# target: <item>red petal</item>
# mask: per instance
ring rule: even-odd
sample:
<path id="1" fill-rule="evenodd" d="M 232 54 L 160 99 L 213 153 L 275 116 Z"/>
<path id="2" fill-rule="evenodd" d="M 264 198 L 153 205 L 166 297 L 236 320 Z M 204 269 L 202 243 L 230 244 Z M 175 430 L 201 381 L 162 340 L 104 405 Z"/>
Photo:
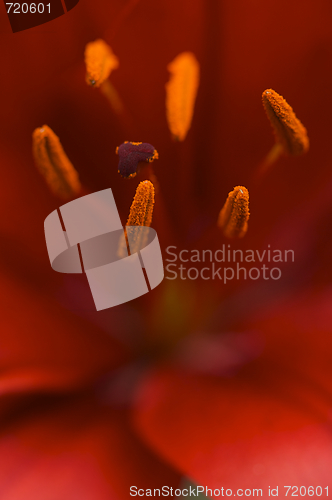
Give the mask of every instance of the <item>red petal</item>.
<path id="1" fill-rule="evenodd" d="M 256 379 L 250 379 L 248 373 L 229 380 L 219 380 L 187 376 L 167 372 L 154 374 L 144 389 L 144 397 L 141 401 L 136 419 L 139 431 L 149 444 L 172 464 L 197 483 L 216 488 L 265 487 L 287 484 L 308 485 L 331 485 L 332 440 L 325 413 L 325 418 L 312 407 L 301 401 L 301 391 L 306 389 L 295 387 L 292 379 L 280 381 L 280 387 L 270 381 L 267 373 L 262 371 Z M 287 382 L 291 388 L 285 389 Z"/>
<path id="2" fill-rule="evenodd" d="M 0 291 L 0 297 L 2 308 L 1 319 L 2 323 L 0 361 L 0 396 L 9 393 L 43 390 L 69 390 L 87 383 L 107 371 L 118 365 L 124 358 L 122 351 L 117 343 L 108 335 L 64 309 L 54 300 L 33 288 L 2 275 Z"/>
<path id="3" fill-rule="evenodd" d="M 264 319 L 255 322 L 256 329 L 265 339 L 266 347 L 261 357 L 245 366 L 233 377 L 205 377 L 167 369 L 157 372 L 153 372 L 143 387 L 138 402 L 135 420 L 140 433 L 150 445 L 197 483 L 216 488 L 246 488 L 263 487 L 266 492 L 269 485 L 283 489 L 283 485 L 327 486 L 331 484 L 332 448 L 332 438 L 330 430 L 332 385 L 331 292 L 325 294 L 305 295 L 266 314 Z"/>
<path id="4" fill-rule="evenodd" d="M 6 427 L 2 426 L 0 437 L 0 497 L 9 500 L 116 500 L 129 498 L 130 485 L 140 488 L 160 488 L 164 485 L 176 486 L 179 480 L 178 476 L 142 445 L 132 432 L 127 422 L 126 413 L 102 407 L 94 400 L 65 400 L 61 402 L 35 407 Z"/>

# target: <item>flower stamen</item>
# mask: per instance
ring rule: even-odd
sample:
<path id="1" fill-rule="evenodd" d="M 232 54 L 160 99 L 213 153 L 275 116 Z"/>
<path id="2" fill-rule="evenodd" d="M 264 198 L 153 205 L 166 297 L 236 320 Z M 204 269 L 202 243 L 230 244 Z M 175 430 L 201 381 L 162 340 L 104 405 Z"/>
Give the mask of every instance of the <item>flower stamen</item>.
<path id="1" fill-rule="evenodd" d="M 190 52 L 183 52 L 176 57 L 168 66 L 167 68 L 171 74 L 170 78 L 166 86 L 166 115 L 169 128 L 174 139 L 180 141 L 184 140 L 191 125 L 196 97 L 199 84 L 199 75 L 200 69 L 199 64 L 194 54 Z"/>
<path id="2" fill-rule="evenodd" d="M 81 189 L 81 185 L 78 176 L 77 172 L 64 151 L 59 139 L 53 131 L 47 125 L 43 125 L 43 127 L 35 129 L 33 133 L 33 155 L 38 169 L 54 194 L 64 199 L 68 199 L 79 193 Z"/>
<path id="3" fill-rule="evenodd" d="M 262 97 L 263 104 L 267 115 L 274 130 L 276 142 L 281 144 L 285 153 L 293 156 L 302 154 L 308 151 L 309 147 L 309 141 L 306 129 L 301 122 L 296 116 L 292 108 L 283 97 L 273 90 L 272 89 L 268 89 L 263 92 Z"/>
<path id="4" fill-rule="evenodd" d="M 119 64 L 118 58 L 114 54 L 111 48 L 100 38 L 95 41 L 87 44 L 85 50 L 86 78 L 86 82 L 90 85 L 96 87 L 100 87 L 101 84 L 107 80 L 112 70 L 118 68 Z"/>
<path id="5" fill-rule="evenodd" d="M 125 230 L 125 240 L 121 237 L 119 244 L 118 256 L 122 258 L 125 257 L 127 253 L 130 254 L 137 252 L 144 247 L 148 236 L 146 232 L 140 230 L 136 231 L 135 228 L 127 226 L 141 226 L 150 227 L 152 220 L 152 216 L 153 212 L 155 191 L 152 182 L 145 180 L 138 185 L 131 207 Z M 129 243 L 129 238 L 130 240 L 130 246 Z"/>
<path id="6" fill-rule="evenodd" d="M 228 197 L 222 209 L 219 214 L 217 225 L 222 229 L 225 236 L 229 238 L 239 237 L 240 238 L 246 234 L 248 228 L 249 210 L 249 194 L 247 189 L 243 186 L 237 186 L 228 195 Z"/>
<path id="7" fill-rule="evenodd" d="M 152 217 L 154 204 L 154 197 L 155 191 L 152 182 L 146 180 L 139 183 L 130 210 L 129 216 L 127 222 L 126 226 L 145 226 L 150 227 L 152 221 Z"/>

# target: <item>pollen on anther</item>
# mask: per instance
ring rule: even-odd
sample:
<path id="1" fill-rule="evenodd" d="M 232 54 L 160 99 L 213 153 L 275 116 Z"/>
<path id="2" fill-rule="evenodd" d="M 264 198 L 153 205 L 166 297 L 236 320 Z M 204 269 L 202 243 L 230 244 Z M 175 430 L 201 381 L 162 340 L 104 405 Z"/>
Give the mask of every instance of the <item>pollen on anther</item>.
<path id="1" fill-rule="evenodd" d="M 239 237 L 240 238 L 246 234 L 248 228 L 249 210 L 249 194 L 247 189 L 243 186 L 237 186 L 228 195 L 228 197 L 224 205 L 219 214 L 217 225 L 221 228 L 225 236 L 229 238 Z"/>
<path id="2" fill-rule="evenodd" d="M 145 226 L 149 227 L 151 225 L 153 212 L 155 191 L 152 182 L 146 180 L 139 183 L 130 210 L 129 216 L 127 222 L 126 226 Z"/>
<path id="3" fill-rule="evenodd" d="M 292 108 L 283 97 L 273 90 L 271 89 L 266 89 L 262 95 L 262 99 L 265 110 L 275 133 L 276 141 L 282 145 L 284 152 L 290 155 L 299 155 L 305 153 L 309 148 L 309 141 L 306 129 L 301 122 L 296 116 Z"/>
<path id="4" fill-rule="evenodd" d="M 59 139 L 49 126 L 43 124 L 43 127 L 35 129 L 33 133 L 33 154 L 36 165 L 39 171 L 42 175 L 53 193 L 64 199 L 69 199 L 80 192 L 81 186 L 77 172 L 64 151 Z"/>
<path id="5" fill-rule="evenodd" d="M 166 115 L 169 128 L 174 139 L 180 141 L 184 140 L 190 128 L 193 116 L 194 108 L 199 82 L 200 66 L 194 54 L 190 52 L 183 52 L 176 57 L 167 67 L 170 73 L 170 78 L 166 85 Z"/>
<path id="6" fill-rule="evenodd" d="M 118 173 L 119 171 L 120 175 L 126 178 L 130 178 L 134 177 L 137 173 L 140 162 L 151 162 L 159 158 L 158 152 L 156 150 L 151 144 L 138 142 L 132 142 L 126 141 L 116 148 L 116 152 L 119 156 Z"/>
<path id="7" fill-rule="evenodd" d="M 141 227 L 150 227 L 152 219 L 155 195 L 155 190 L 151 181 L 145 180 L 138 185 L 131 207 L 125 230 L 125 238 L 121 237 L 119 242 L 118 255 L 121 258 L 126 257 L 128 252 L 131 254 L 138 252 L 145 247 L 148 239 L 148 232 Z"/>
<path id="8" fill-rule="evenodd" d="M 87 44 L 85 50 L 86 77 L 86 81 L 90 86 L 99 87 L 108 78 L 112 70 L 118 68 L 119 64 L 118 58 L 114 54 L 111 48 L 102 39 L 98 39 L 95 41 Z"/>

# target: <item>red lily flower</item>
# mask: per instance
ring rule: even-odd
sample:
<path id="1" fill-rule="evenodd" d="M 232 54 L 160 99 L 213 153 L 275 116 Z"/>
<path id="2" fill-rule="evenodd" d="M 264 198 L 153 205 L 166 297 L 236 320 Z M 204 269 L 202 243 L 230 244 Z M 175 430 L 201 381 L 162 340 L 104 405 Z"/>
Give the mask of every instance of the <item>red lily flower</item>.
<path id="1" fill-rule="evenodd" d="M 330 400 L 332 380 L 330 357 L 331 305 L 330 224 L 332 212 L 329 138 L 332 101 L 329 90 L 332 74 L 329 55 L 331 51 L 330 4 L 327 0 L 280 1 L 275 4 L 207 0 L 81 2 L 70 12 L 46 25 L 12 35 L 5 15 L 1 21 L 3 57 L 1 147 L 3 161 L 1 233 L 2 319 L 0 374 L 0 458 L 1 462 L 0 493 L 5 500 L 130 499 L 130 485 L 145 489 L 179 486 L 182 476 L 212 489 L 262 488 L 267 497 L 269 485 L 285 495 L 284 485 L 307 487 L 303 496 L 311 496 L 308 486 L 330 487 Z M 147 165 L 134 179 L 125 180 L 118 175 L 115 148 L 126 140 L 152 143 L 160 155 L 153 172 L 158 181 L 154 222 L 164 253 L 169 244 L 185 250 L 219 249 L 228 243 L 217 226 L 218 214 L 233 186 L 246 186 L 250 193 L 250 215 L 248 234 L 231 245 L 242 250 L 272 248 L 295 251 L 295 262 L 282 263 L 282 280 L 232 281 L 225 285 L 216 280 L 166 280 L 148 295 L 110 310 L 95 312 L 84 277 L 56 274 L 49 265 L 42 228 L 45 217 L 63 203 L 49 192 L 32 161 L 31 132 L 45 122 L 57 133 L 87 192 L 112 187 L 124 224 L 137 183 L 152 174 Z M 273 142 L 260 97 L 263 90 L 271 86 L 286 96 L 309 131 L 310 149 L 306 155 L 294 158 L 282 156 L 257 183 L 256 171 Z M 165 84 L 169 77 L 167 66 L 179 53 L 191 51 L 200 63 L 200 81 L 191 129 L 183 142 L 173 142 L 167 125 L 165 109 Z M 120 64 L 110 77 L 124 107 L 119 119 L 99 90 L 89 88 L 85 82 L 84 47 L 98 37 L 110 44 Z"/>

